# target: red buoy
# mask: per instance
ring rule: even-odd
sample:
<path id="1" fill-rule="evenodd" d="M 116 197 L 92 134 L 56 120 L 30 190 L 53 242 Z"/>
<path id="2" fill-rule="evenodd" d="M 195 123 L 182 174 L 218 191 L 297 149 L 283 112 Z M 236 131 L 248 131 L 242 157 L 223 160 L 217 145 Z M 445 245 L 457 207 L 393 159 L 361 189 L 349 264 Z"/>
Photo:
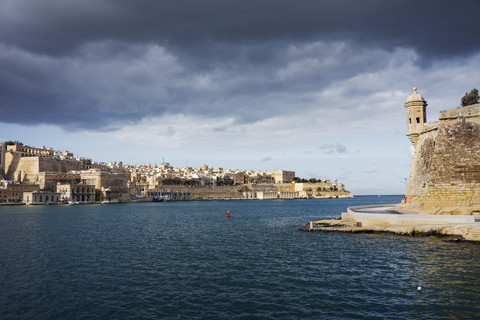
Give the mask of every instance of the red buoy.
<path id="1" fill-rule="evenodd" d="M 227 218 L 231 217 L 229 210 L 227 210 L 227 215 L 226 216 Z"/>

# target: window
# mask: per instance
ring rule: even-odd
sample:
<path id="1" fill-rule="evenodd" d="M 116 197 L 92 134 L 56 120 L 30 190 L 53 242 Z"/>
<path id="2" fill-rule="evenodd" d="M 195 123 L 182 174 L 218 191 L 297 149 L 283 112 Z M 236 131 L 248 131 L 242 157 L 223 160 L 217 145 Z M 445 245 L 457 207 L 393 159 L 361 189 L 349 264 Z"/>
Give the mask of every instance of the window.
<path id="1" fill-rule="evenodd" d="M 420 117 L 417 117 L 416 119 L 416 123 L 420 123 Z"/>
<path id="2" fill-rule="evenodd" d="M 409 124 L 411 124 L 412 123 L 412 119 L 410 117 L 409 119 Z"/>

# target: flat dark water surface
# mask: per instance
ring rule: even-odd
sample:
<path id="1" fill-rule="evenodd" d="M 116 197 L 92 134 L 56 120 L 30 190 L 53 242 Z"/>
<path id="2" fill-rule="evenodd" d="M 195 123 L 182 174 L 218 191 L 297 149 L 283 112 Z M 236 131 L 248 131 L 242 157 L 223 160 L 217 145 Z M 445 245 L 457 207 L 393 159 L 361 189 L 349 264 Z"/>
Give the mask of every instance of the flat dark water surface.
<path id="1" fill-rule="evenodd" d="M 299 227 L 312 220 L 337 216 L 349 206 L 401 202 L 399 195 L 348 199 L 265 201 L 233 201 L 146 203 L 107 205 L 41 206 L 0 207 L 0 319 L 309 319 L 480 319 L 480 244 L 447 242 L 435 237 L 407 237 L 391 235 L 298 232 Z M 232 218 L 224 218 L 228 208 Z M 420 292 L 416 291 L 419 284 L 424 289 Z"/>

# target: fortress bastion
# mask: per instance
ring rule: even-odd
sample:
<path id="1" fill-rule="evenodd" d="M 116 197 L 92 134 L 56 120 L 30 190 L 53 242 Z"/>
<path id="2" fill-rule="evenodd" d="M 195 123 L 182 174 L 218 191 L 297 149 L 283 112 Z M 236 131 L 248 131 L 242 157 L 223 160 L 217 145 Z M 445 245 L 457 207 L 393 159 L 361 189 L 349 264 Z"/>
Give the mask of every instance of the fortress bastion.
<path id="1" fill-rule="evenodd" d="M 444 214 L 469 215 L 480 212 L 480 104 L 472 105 L 440 112 L 439 121 L 432 123 L 426 123 L 426 102 L 414 87 L 414 93 L 408 97 L 405 105 L 407 120 L 407 135 L 415 148 L 405 201 L 400 205 L 405 209 L 410 209 L 426 214 Z"/>

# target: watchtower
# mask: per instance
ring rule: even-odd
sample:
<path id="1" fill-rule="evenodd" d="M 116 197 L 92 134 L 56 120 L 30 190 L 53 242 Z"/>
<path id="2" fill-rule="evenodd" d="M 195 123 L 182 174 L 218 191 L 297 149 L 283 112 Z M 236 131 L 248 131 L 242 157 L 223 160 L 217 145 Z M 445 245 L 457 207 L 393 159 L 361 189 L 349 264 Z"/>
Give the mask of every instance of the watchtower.
<path id="1" fill-rule="evenodd" d="M 421 95 L 417 93 L 417 89 L 415 86 L 413 89 L 413 94 L 408 97 L 405 103 L 407 126 L 407 135 L 415 147 L 418 140 L 418 138 L 423 129 L 426 122 L 426 111 L 427 103 Z"/>

